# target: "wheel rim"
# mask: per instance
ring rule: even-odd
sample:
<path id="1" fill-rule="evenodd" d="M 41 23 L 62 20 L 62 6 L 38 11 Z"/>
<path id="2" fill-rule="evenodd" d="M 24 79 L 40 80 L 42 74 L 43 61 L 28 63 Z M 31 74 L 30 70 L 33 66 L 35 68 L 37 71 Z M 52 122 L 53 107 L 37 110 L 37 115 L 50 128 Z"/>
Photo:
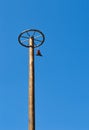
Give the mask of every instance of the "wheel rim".
<path id="1" fill-rule="evenodd" d="M 35 38 L 34 39 L 34 48 L 38 47 L 42 45 L 45 39 L 44 35 L 41 31 L 34 29 L 28 29 L 30 30 L 26 30 L 21 33 L 18 38 L 19 43 L 23 46 L 29 48 L 30 47 L 29 42 L 28 42 L 31 37 Z"/>

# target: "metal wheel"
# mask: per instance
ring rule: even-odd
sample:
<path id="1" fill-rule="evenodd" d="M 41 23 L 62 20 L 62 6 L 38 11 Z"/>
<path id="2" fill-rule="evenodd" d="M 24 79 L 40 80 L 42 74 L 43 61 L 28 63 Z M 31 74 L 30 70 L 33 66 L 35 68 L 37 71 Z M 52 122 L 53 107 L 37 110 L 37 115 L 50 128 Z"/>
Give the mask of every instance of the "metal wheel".
<path id="1" fill-rule="evenodd" d="M 30 47 L 29 42 L 28 42 L 31 37 L 35 38 L 34 39 L 34 48 L 38 47 L 42 45 L 45 39 L 44 35 L 41 31 L 33 29 L 29 29 L 31 30 L 26 30 L 21 33 L 18 38 L 19 43 L 23 46 L 29 48 Z"/>

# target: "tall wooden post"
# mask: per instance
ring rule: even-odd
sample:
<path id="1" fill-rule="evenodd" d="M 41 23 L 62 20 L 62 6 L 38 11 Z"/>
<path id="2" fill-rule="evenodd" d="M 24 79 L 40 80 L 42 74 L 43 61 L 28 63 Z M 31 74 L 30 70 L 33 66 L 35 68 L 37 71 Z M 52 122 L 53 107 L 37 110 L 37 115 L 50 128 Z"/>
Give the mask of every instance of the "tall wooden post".
<path id="1" fill-rule="evenodd" d="M 34 75 L 35 75 L 34 72 L 34 48 L 38 47 L 42 45 L 45 39 L 45 38 L 44 34 L 40 31 L 35 29 L 28 29 L 30 30 L 26 30 L 19 34 L 21 35 L 18 36 L 18 40 L 21 45 L 27 48 L 29 48 L 29 79 L 28 94 L 28 130 L 35 130 L 35 83 L 34 78 L 35 80 Z M 38 52 L 38 56 L 41 56 L 40 52 L 39 54 Z M 36 44 L 34 46 L 34 40 Z M 28 46 L 28 42 L 29 40 L 29 44 Z"/>
<path id="2" fill-rule="evenodd" d="M 35 90 L 34 86 L 35 88 L 34 81 L 34 39 L 32 36 L 29 40 L 29 46 L 30 44 L 29 53 L 29 92 L 28 90 L 29 94 L 28 99 L 29 97 L 28 102 L 28 104 L 29 108 L 28 106 L 29 115 L 28 130 L 35 130 L 35 92 L 34 88 Z"/>

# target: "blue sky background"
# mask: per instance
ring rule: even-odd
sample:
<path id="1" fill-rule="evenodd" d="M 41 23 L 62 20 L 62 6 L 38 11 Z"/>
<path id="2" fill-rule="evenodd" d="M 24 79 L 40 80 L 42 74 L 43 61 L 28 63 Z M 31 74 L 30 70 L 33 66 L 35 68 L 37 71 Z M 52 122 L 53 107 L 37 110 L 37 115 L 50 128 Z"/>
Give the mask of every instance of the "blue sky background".
<path id="1" fill-rule="evenodd" d="M 40 47 L 43 57 L 35 57 L 35 65 L 36 103 L 36 130 L 89 130 L 89 1 L 87 0 L 43 0 L 7 0 L 1 0 L 0 3 L 0 130 L 27 130 L 28 128 L 28 73 L 28 49 L 21 46 L 18 42 L 18 36 L 23 30 L 30 29 L 38 29 L 42 31 L 45 35 L 46 39 L 44 45 Z"/>

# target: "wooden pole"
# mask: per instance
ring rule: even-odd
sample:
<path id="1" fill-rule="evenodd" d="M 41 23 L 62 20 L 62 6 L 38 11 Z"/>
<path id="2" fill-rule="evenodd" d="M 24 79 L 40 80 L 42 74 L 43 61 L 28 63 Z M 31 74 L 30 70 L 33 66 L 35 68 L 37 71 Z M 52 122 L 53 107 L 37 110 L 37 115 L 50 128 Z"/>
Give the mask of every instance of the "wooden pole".
<path id="1" fill-rule="evenodd" d="M 34 82 L 34 39 L 32 36 L 29 40 L 29 46 L 30 44 L 29 53 L 29 94 L 28 99 L 29 97 L 28 102 L 28 103 L 29 109 L 28 107 L 29 115 L 28 130 L 35 130 L 35 94 L 34 85 L 35 87 Z"/>

